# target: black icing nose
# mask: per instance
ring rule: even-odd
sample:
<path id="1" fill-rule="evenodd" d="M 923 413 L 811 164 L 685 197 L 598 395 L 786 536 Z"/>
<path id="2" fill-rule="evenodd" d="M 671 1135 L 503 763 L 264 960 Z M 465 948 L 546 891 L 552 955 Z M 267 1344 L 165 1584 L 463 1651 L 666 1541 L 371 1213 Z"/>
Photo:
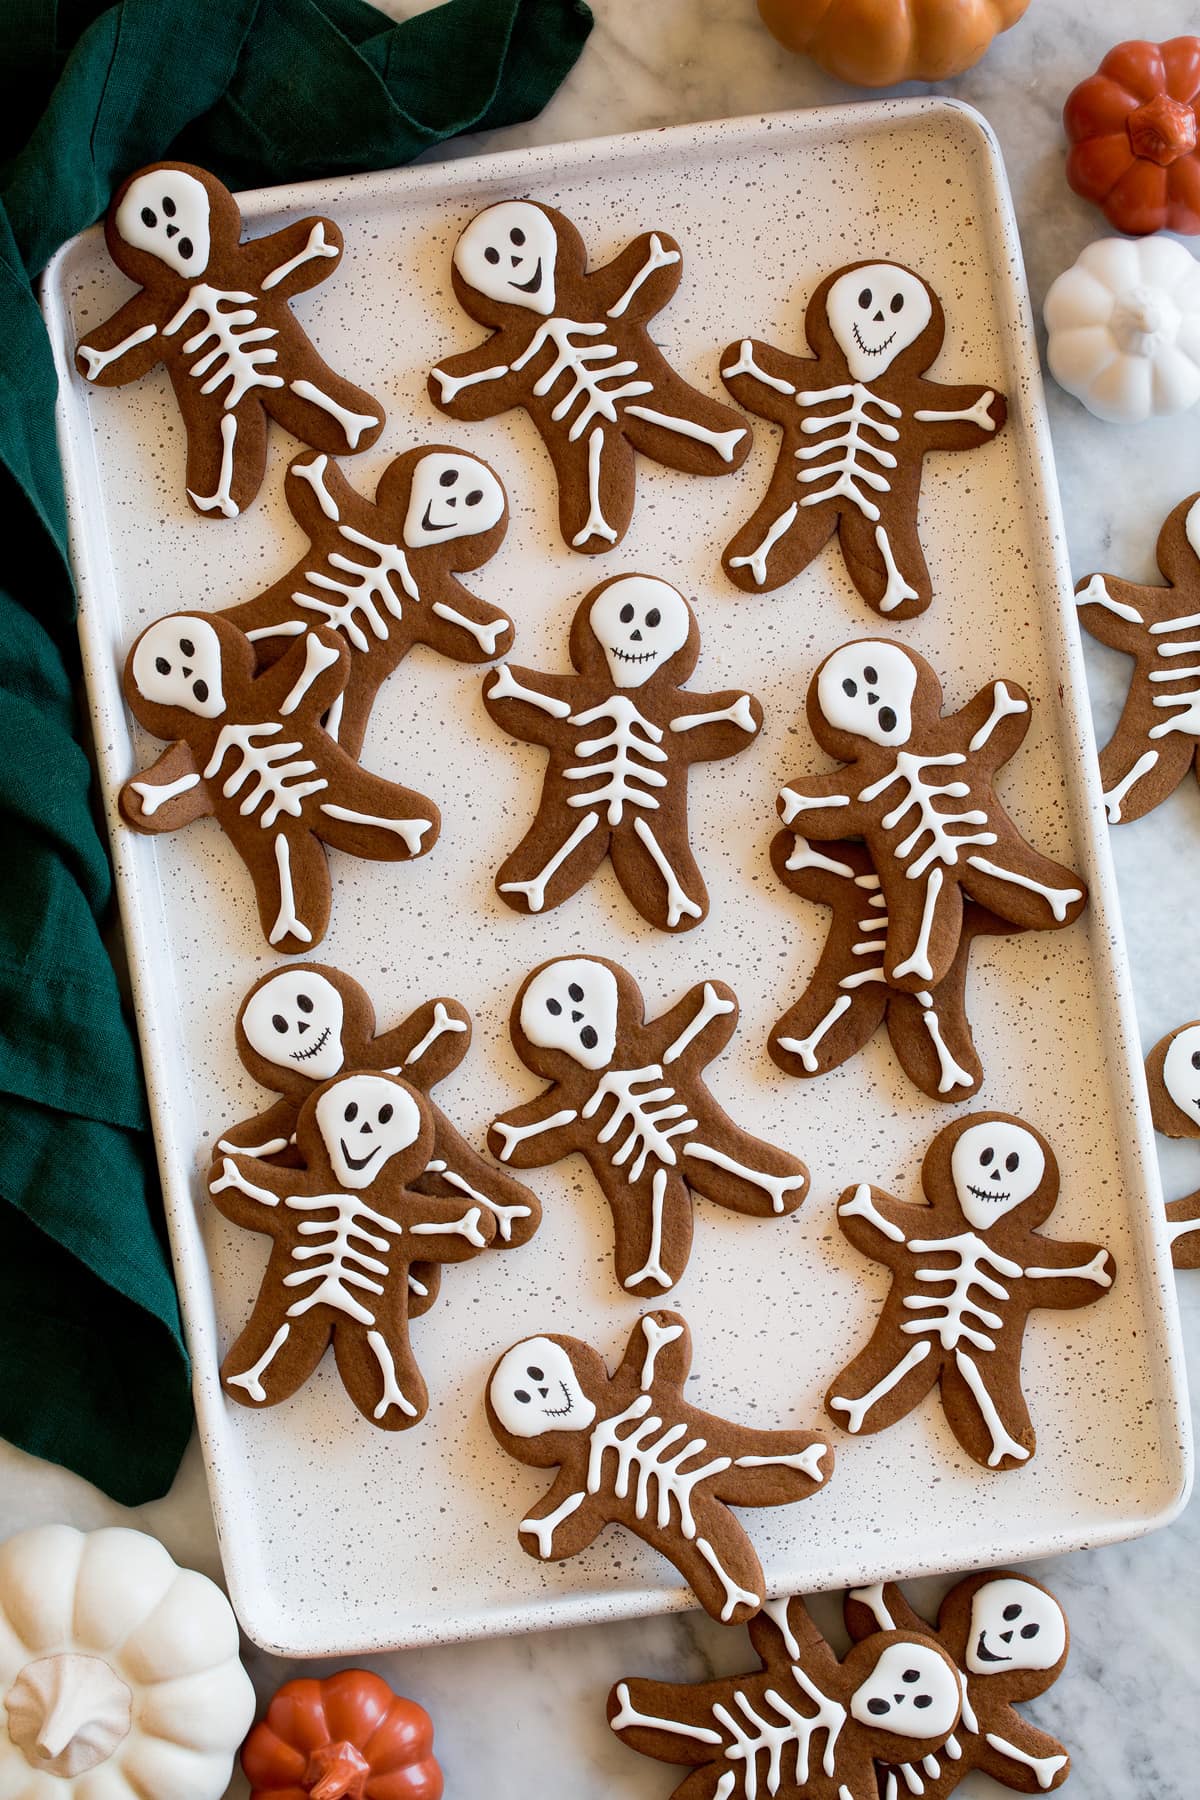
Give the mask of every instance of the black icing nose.
<path id="1" fill-rule="evenodd" d="M 360 1128 L 360 1135 L 372 1135 L 373 1129 L 369 1121 L 365 1120 Z"/>
<path id="2" fill-rule="evenodd" d="M 998 1168 L 994 1168 L 991 1172 L 991 1180 L 998 1181 L 1000 1177 L 1000 1172 Z"/>
<path id="3" fill-rule="evenodd" d="M 878 310 L 873 316 L 873 322 L 884 322 L 884 315 L 882 310 Z"/>
<path id="4" fill-rule="evenodd" d="M 179 227 L 171 224 L 166 225 L 166 234 L 169 240 L 179 234 Z"/>
<path id="5" fill-rule="evenodd" d="M 999 1634 L 1002 1641 L 1007 1644 L 1011 1642 L 1014 1634 L 1012 1630 L 1010 1630 Z"/>
<path id="6" fill-rule="evenodd" d="M 642 634 L 640 629 L 635 629 L 631 634 L 631 641 L 642 641 Z"/>
<path id="7" fill-rule="evenodd" d="M 869 691 L 867 696 L 868 702 L 871 706 L 877 704 L 880 696 L 875 692 L 871 692 Z"/>
<path id="8" fill-rule="evenodd" d="M 573 1022 L 577 1022 L 584 1017 L 581 1011 L 573 1010 L 571 1016 Z"/>

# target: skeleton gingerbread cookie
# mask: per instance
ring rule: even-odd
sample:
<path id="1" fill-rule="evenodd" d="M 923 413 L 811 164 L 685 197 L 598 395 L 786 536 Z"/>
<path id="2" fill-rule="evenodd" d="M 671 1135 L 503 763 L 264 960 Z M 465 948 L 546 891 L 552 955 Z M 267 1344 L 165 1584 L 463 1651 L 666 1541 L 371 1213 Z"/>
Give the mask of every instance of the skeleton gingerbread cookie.
<path id="1" fill-rule="evenodd" d="M 298 964 L 266 974 L 248 993 L 238 1013 L 236 1040 L 241 1063 L 255 1079 L 280 1096 L 270 1108 L 225 1132 L 217 1149 L 294 1167 L 300 1162 L 294 1136 L 299 1108 L 318 1085 L 342 1074 L 377 1072 L 399 1076 L 425 1096 L 463 1062 L 471 1042 L 471 1017 L 458 1001 L 444 997 L 423 1003 L 398 1026 L 377 1036 L 374 1008 L 364 988 L 340 971 L 317 964 Z M 527 1244 L 541 1223 L 541 1204 L 528 1188 L 476 1153 L 438 1106 L 429 1101 L 434 1136 L 430 1164 L 411 1183 L 414 1192 L 476 1203 L 495 1216 L 496 1232 L 490 1248 L 503 1249 Z M 409 1271 L 410 1316 L 417 1316 L 434 1303 L 440 1283 L 439 1264 L 414 1264 Z"/>
<path id="2" fill-rule="evenodd" d="M 615 1229 L 617 1278 L 630 1293 L 655 1296 L 675 1284 L 687 1266 L 693 1231 L 693 1192 L 740 1214 L 769 1219 L 797 1210 L 808 1188 L 808 1171 L 800 1160 L 746 1133 L 726 1116 L 704 1085 L 703 1069 L 730 1041 L 738 1019 L 737 999 L 725 984 L 704 981 L 667 1012 L 647 1023 L 641 992 L 628 972 L 599 957 L 571 957 L 545 963 L 525 980 L 514 1005 L 510 1028 L 517 1053 L 532 1071 L 553 1083 L 539 1097 L 495 1120 L 488 1134 L 489 1146 L 501 1162 L 520 1168 L 544 1166 L 577 1151 L 584 1156 L 610 1204 Z"/>
<path id="3" fill-rule="evenodd" d="M 1100 1299 L 1114 1283 L 1114 1259 L 1100 1246 L 1050 1240 L 1037 1232 L 1056 1204 L 1060 1179 L 1052 1150 L 1040 1133 L 1013 1116 L 989 1112 L 960 1118 L 937 1135 L 925 1156 L 920 1177 L 928 1205 L 901 1202 L 865 1182 L 844 1192 L 837 1207 L 842 1231 L 857 1250 L 891 1269 L 892 1285 L 868 1347 L 835 1378 L 825 1399 L 829 1415 L 853 1434 L 882 1430 L 910 1413 L 939 1382 L 947 1420 L 961 1447 L 984 1468 L 1006 1470 L 1022 1466 L 1034 1453 L 1036 1438 L 1021 1387 L 1021 1356 L 1028 1313 L 1037 1308 L 1076 1309 Z"/>
<path id="4" fill-rule="evenodd" d="M 742 1623 L 763 1605 L 763 1574 L 756 1552 L 729 1506 L 776 1506 L 808 1498 L 828 1481 L 834 1457 L 828 1443 L 815 1432 L 753 1430 L 697 1410 L 682 1395 L 691 1362 L 691 1338 L 679 1314 L 657 1311 L 638 1320 L 619 1368 L 611 1377 L 596 1350 L 572 1337 L 534 1336 L 517 1343 L 500 1358 L 488 1380 L 488 1421 L 499 1444 L 516 1459 L 537 1468 L 559 1467 L 553 1486 L 519 1528 L 523 1547 L 542 1560 L 564 1560 L 585 1550 L 608 1524 L 617 1522 L 672 1561 L 710 1615 L 724 1623 Z"/>
<path id="5" fill-rule="evenodd" d="M 279 659 L 295 638 L 317 623 L 338 633 L 351 652 L 348 681 L 325 726 L 353 757 L 360 754 L 373 702 L 381 684 L 416 643 L 461 662 L 486 662 L 511 647 L 514 626 L 505 612 L 473 596 L 457 576 L 480 567 L 496 553 L 508 527 L 507 498 L 498 476 L 478 458 L 438 445 L 408 452 L 390 462 L 380 479 L 373 503 L 363 498 L 325 454 L 298 456 L 286 471 L 285 496 L 292 515 L 311 540 L 309 549 L 287 573 L 253 600 L 225 609 L 224 615 L 249 636 L 264 667 Z"/>
<path id="6" fill-rule="evenodd" d="M 877 871 L 887 920 L 884 977 L 890 985 L 919 995 L 947 979 L 961 944 L 964 899 L 971 899 L 1013 926 L 1052 930 L 1072 923 L 1087 902 L 1081 879 L 1029 846 L 993 792 L 995 775 L 1022 743 L 1030 721 L 1030 701 L 1025 691 L 1006 681 L 993 681 L 956 713 L 943 717 L 941 684 L 930 665 L 913 651 L 888 640 L 863 640 L 841 646 L 822 663 L 810 685 L 807 707 L 810 726 L 821 747 L 848 766 L 834 773 L 794 780 L 780 792 L 778 807 L 784 823 L 806 837 L 826 841 L 862 837 Z"/>
<path id="7" fill-rule="evenodd" d="M 102 386 L 125 385 L 164 362 L 179 404 L 187 437 L 187 493 L 192 507 L 203 516 L 235 517 L 255 499 L 265 470 L 268 416 L 315 450 L 338 454 L 367 450 L 383 428 L 384 412 L 374 398 L 329 369 L 291 312 L 288 303 L 332 274 L 342 255 L 342 234 L 329 218 L 305 218 L 268 236 L 241 242 L 242 218 L 235 197 L 209 173 L 190 165 L 165 161 L 135 173 L 118 189 L 106 219 L 106 244 L 115 263 L 141 289 L 109 319 L 81 340 L 75 358 L 80 373 Z"/>
<path id="8" fill-rule="evenodd" d="M 580 890 L 608 854 L 621 888 L 644 918 L 666 931 L 690 930 L 708 915 L 708 894 L 690 846 L 687 811 L 688 770 L 693 762 L 731 757 L 752 743 L 763 723 L 759 701 L 741 689 L 698 695 L 683 688 L 698 660 L 700 641 L 696 618 L 683 596 L 665 581 L 640 574 L 614 577 L 585 595 L 570 629 L 571 675 L 547 675 L 503 663 L 484 687 L 484 702 L 491 717 L 514 738 L 541 746 L 550 753 L 538 815 L 530 831 L 496 874 L 497 893 L 515 910 L 537 913 L 556 906 Z"/>
<path id="9" fill-rule="evenodd" d="M 1193 767 L 1200 735 L 1200 495 L 1193 495 L 1176 507 L 1162 526 L 1157 545 L 1157 563 L 1168 586 L 1138 585 L 1099 573 L 1084 580 L 1076 591 L 1081 625 L 1091 636 L 1134 659 L 1130 687 L 1117 728 L 1099 758 L 1108 819 L 1113 824 L 1140 819 L 1169 797 Z"/>
<path id="10" fill-rule="evenodd" d="M 1017 928 L 969 900 L 964 907 L 960 945 L 948 972 L 938 985 L 913 993 L 889 986 L 883 968 L 889 920 L 878 874 L 864 844 L 836 840 L 818 850 L 804 838 L 783 830 L 772 841 L 771 856 L 776 873 L 792 892 L 830 907 L 833 914 L 825 947 L 804 993 L 778 1020 L 767 1043 L 771 1057 L 787 1074 L 807 1078 L 831 1071 L 861 1051 L 884 1020 L 895 1053 L 908 1078 L 931 1098 L 955 1102 L 977 1093 L 984 1075 L 965 1009 L 965 991 L 970 948 L 976 937 L 1011 933 Z"/>
<path id="11" fill-rule="evenodd" d="M 737 402 L 783 428 L 779 460 L 762 504 L 726 549 L 722 562 L 733 583 L 749 593 L 778 588 L 804 570 L 836 531 L 848 573 L 867 603 L 891 620 L 912 617 L 930 605 L 932 586 L 917 531 L 923 458 L 932 451 L 970 450 L 991 442 L 1006 421 L 1006 399 L 992 387 L 940 385 L 925 375 L 942 348 L 946 322 L 938 296 L 920 276 L 895 263 L 865 262 L 837 271 L 818 287 L 807 309 L 805 331 L 813 357 L 795 356 L 757 340 L 741 339 L 722 355 L 723 381 Z"/>
<path id="12" fill-rule="evenodd" d="M 646 1756 L 694 1770 L 673 1792 L 677 1800 L 877 1800 L 876 1763 L 924 1764 L 949 1739 L 960 1722 L 961 1689 L 953 1662 L 926 1627 L 874 1630 L 840 1660 L 814 1623 L 802 1598 L 770 1600 L 747 1627 L 760 1669 L 691 1685 L 636 1679 L 617 1682 L 608 1699 L 608 1723 L 624 1744 Z"/>
<path id="13" fill-rule="evenodd" d="M 634 511 L 635 451 L 675 470 L 719 476 L 739 467 L 750 450 L 751 431 L 733 410 L 701 393 L 673 369 L 650 334 L 649 323 L 673 295 L 680 281 L 683 257 L 676 241 L 663 232 L 644 233 L 606 266 L 589 272 L 583 239 L 563 213 L 531 201 L 515 200 L 492 205 L 472 220 L 460 236 L 453 257 L 453 292 L 469 315 L 493 333 L 474 349 L 445 360 L 429 377 L 429 393 L 436 406 L 458 420 L 481 420 L 520 406 L 528 412 L 552 457 L 558 477 L 561 532 L 568 546 L 587 553 L 604 552 L 624 536 Z"/>
<path id="14" fill-rule="evenodd" d="M 1169 1138 L 1200 1138 L 1200 1020 L 1182 1025 L 1159 1041 L 1146 1059 L 1145 1067 L 1155 1128 Z M 1200 1190 L 1166 1205 L 1174 1266 L 1183 1269 L 1200 1268 Z"/>
<path id="15" fill-rule="evenodd" d="M 1069 1631 L 1063 1610 L 1050 1592 L 1028 1576 L 1006 1572 L 974 1574 L 958 1582 L 944 1597 L 935 1629 L 911 1608 L 895 1583 L 852 1590 L 845 1600 L 846 1625 L 854 1641 L 869 1641 L 879 1630 L 924 1633 L 948 1653 L 957 1671 L 962 1693 L 961 1722 L 940 1748 L 918 1760 L 910 1756 L 885 1768 L 881 1785 L 882 1800 L 918 1795 L 925 1800 L 945 1800 L 975 1768 L 1011 1790 L 1032 1794 L 1060 1788 L 1070 1772 L 1070 1757 L 1060 1742 L 1027 1723 L 1015 1706 L 1046 1691 L 1059 1678 L 1068 1657 Z"/>
<path id="16" fill-rule="evenodd" d="M 398 861 L 426 853 L 436 839 L 441 819 L 433 804 L 407 788 L 365 772 L 322 728 L 321 721 L 345 689 L 351 656 L 343 644 L 323 627 L 309 630 L 268 671 L 256 673 L 255 649 L 243 632 L 222 617 L 180 613 L 158 620 L 141 634 L 128 656 L 124 680 L 125 697 L 137 720 L 156 737 L 173 741 L 152 767 L 123 785 L 118 805 L 125 821 L 141 833 L 171 832 L 202 817 L 215 816 L 253 876 L 263 930 L 270 945 L 292 954 L 318 943 L 328 922 L 332 889 L 323 844 L 373 860 Z"/>
<path id="17" fill-rule="evenodd" d="M 361 1072 L 337 1077 L 318 1086 L 301 1106 L 295 1127 L 300 1167 L 275 1167 L 250 1154 L 218 1151 L 210 1177 L 209 1190 L 220 1211 L 238 1226 L 272 1236 L 272 1252 L 250 1320 L 221 1365 L 224 1391 L 244 1406 L 263 1408 L 288 1399 L 312 1376 L 331 1341 L 341 1379 L 359 1411 L 382 1430 L 404 1430 L 419 1422 L 428 1408 L 428 1392 L 409 1343 L 410 1270 L 415 1263 L 461 1262 L 487 1249 L 498 1226 L 485 1206 L 418 1193 L 412 1184 L 428 1170 L 435 1137 L 430 1105 L 424 1095 L 397 1076 Z"/>

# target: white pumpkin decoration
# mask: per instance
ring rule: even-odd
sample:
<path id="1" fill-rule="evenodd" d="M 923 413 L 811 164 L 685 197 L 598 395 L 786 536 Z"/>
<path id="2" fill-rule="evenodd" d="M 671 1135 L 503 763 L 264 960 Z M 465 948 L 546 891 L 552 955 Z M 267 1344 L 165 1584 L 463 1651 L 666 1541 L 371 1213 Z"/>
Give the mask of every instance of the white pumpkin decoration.
<path id="1" fill-rule="evenodd" d="M 118 1527 L 86 1534 L 64 1524 L 23 1531 L 0 1547 L 0 1800 L 219 1800 L 229 1782 L 234 1754 L 254 1719 L 254 1690 L 240 1662 L 237 1623 L 225 1595 L 206 1576 L 179 1567 L 157 1539 Z"/>
<path id="2" fill-rule="evenodd" d="M 1049 336 L 1047 361 L 1056 380 L 1098 418 L 1114 422 L 1136 423 L 1185 411 L 1200 399 L 1200 263 L 1175 239 L 1153 235 L 1139 241 L 1114 237 L 1089 244 L 1072 267 L 1057 278 L 1046 297 L 1044 316 Z"/>

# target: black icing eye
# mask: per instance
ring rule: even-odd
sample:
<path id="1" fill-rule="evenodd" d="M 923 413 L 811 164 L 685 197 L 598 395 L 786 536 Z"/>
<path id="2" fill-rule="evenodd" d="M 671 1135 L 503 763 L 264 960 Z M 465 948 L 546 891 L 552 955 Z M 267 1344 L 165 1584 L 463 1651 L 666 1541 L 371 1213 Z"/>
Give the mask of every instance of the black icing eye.
<path id="1" fill-rule="evenodd" d="M 281 1015 L 275 1014 L 272 1018 L 272 1024 L 277 1033 L 282 1034 L 286 1034 L 288 1030 L 288 1024 L 285 1018 Z"/>
<path id="2" fill-rule="evenodd" d="M 149 207 L 145 207 L 141 210 L 140 217 L 144 225 L 151 229 L 155 228 L 158 222 L 156 213 Z"/>
<path id="3" fill-rule="evenodd" d="M 627 624 L 632 623 L 634 616 L 634 609 L 632 605 L 627 603 L 620 609 L 619 618 L 622 623 Z"/>
<path id="4" fill-rule="evenodd" d="M 645 622 L 648 628 L 655 628 L 661 623 L 661 613 L 659 609 L 653 608 L 647 613 Z"/>
<path id="5" fill-rule="evenodd" d="M 898 720 L 894 711 L 891 707 L 885 706 L 880 708 L 878 715 L 878 723 L 885 732 L 891 732 L 895 727 Z"/>
<path id="6" fill-rule="evenodd" d="M 385 1103 L 378 1114 L 378 1121 L 380 1125 L 385 1125 L 389 1123 L 393 1116 L 394 1109 L 391 1103 Z"/>
<path id="7" fill-rule="evenodd" d="M 878 1716 L 886 1713 L 890 1710 L 888 1702 L 880 1698 L 872 1698 L 867 1703 L 867 1709 L 873 1715 Z"/>
<path id="8" fill-rule="evenodd" d="M 1003 1609 L 1002 1617 L 1005 1622 L 1011 1622 L 1020 1616 L 1023 1609 L 1019 1603 L 1013 1603 Z"/>
<path id="9" fill-rule="evenodd" d="M 863 671 L 863 676 L 865 681 L 872 686 L 876 685 L 878 681 L 878 677 L 877 672 L 873 666 L 866 666 Z"/>
<path id="10" fill-rule="evenodd" d="M 904 298 L 902 294 L 898 293 L 891 298 L 890 309 L 893 314 L 897 314 L 902 311 L 904 304 Z"/>
<path id="11" fill-rule="evenodd" d="M 179 239 L 178 248 L 185 259 L 189 259 L 192 256 L 194 247 L 190 237 L 184 236 Z"/>
<path id="12" fill-rule="evenodd" d="M 209 694 L 208 683 L 201 678 L 193 683 L 193 695 L 202 705 L 207 701 Z"/>
<path id="13" fill-rule="evenodd" d="M 482 490 L 476 489 L 468 493 L 466 497 L 466 505 L 473 506 L 479 503 L 483 497 Z"/>
<path id="14" fill-rule="evenodd" d="M 570 983 L 568 990 L 570 998 L 577 1003 L 582 1001 L 584 997 L 584 991 L 581 985 L 577 983 Z"/>
<path id="15" fill-rule="evenodd" d="M 916 1709 L 922 1710 L 928 1707 L 932 1702 L 932 1695 L 920 1694 L 915 1697 L 914 1705 Z"/>
<path id="16" fill-rule="evenodd" d="M 1010 1173 L 1015 1172 L 1018 1167 L 1020 1162 L 1019 1153 L 1013 1152 L 1006 1158 L 1005 1165 L 1006 1170 Z"/>
<path id="17" fill-rule="evenodd" d="M 498 263 L 500 259 L 500 254 L 498 250 L 490 246 L 485 249 L 484 256 L 485 260 L 490 264 L 494 265 Z"/>
<path id="18" fill-rule="evenodd" d="M 905 1670 L 902 1677 L 904 1682 L 909 1684 L 917 1682 L 920 1678 L 918 1670 L 914 1669 Z"/>
<path id="19" fill-rule="evenodd" d="M 994 1159 L 995 1152 L 990 1145 L 981 1152 L 979 1160 L 982 1167 L 986 1168 L 990 1166 Z"/>
<path id="20" fill-rule="evenodd" d="M 842 684 L 843 692 L 849 697 L 854 698 L 858 691 L 857 683 L 851 678 L 846 678 Z"/>
<path id="21" fill-rule="evenodd" d="M 519 247 L 523 246 L 526 240 L 525 234 L 523 230 L 519 228 L 513 228 L 510 233 L 510 241 L 515 245 Z"/>
<path id="22" fill-rule="evenodd" d="M 527 1369 L 527 1374 L 532 1380 L 540 1382 L 545 1379 L 543 1370 L 539 1367 L 530 1365 Z"/>
<path id="23" fill-rule="evenodd" d="M 1037 1635 L 1040 1629 L 1037 1623 L 1030 1623 L 1021 1629 L 1020 1635 L 1023 1639 L 1027 1640 L 1031 1639 Z"/>
<path id="24" fill-rule="evenodd" d="M 555 1017 L 559 1016 L 563 1010 L 561 1002 L 554 998 L 547 999 L 547 1010 Z"/>
<path id="25" fill-rule="evenodd" d="M 594 1028 L 590 1026 L 585 1026 L 580 1034 L 581 1045 L 590 1050 L 595 1048 L 598 1042 L 598 1036 Z"/>
<path id="26" fill-rule="evenodd" d="M 872 304 L 872 291 L 868 288 L 864 288 L 860 293 L 858 299 L 858 303 L 861 309 L 868 310 Z"/>
<path id="27" fill-rule="evenodd" d="M 456 470 L 452 469 L 448 469 L 443 472 L 439 478 L 439 485 L 445 488 L 451 487 L 457 482 L 458 474 Z"/>
<path id="28" fill-rule="evenodd" d="M 350 1102 L 346 1107 L 344 1116 L 347 1123 L 352 1122 L 356 1119 L 358 1112 L 358 1107 L 356 1102 Z"/>
<path id="29" fill-rule="evenodd" d="M 176 205 L 173 199 L 165 195 L 161 203 L 163 213 L 169 218 L 174 218 L 176 214 Z"/>
<path id="30" fill-rule="evenodd" d="M 164 676 L 171 674 L 171 665 L 168 660 L 160 656 L 155 659 L 155 668 L 157 673 Z"/>
<path id="31" fill-rule="evenodd" d="M 314 1006 L 314 1002 L 309 996 L 302 994 L 297 997 L 297 1004 L 300 1010 L 306 1014 L 312 1013 Z"/>
<path id="32" fill-rule="evenodd" d="M 194 642 L 186 638 L 180 639 L 180 650 L 185 657 L 192 658 L 195 654 Z"/>
<path id="33" fill-rule="evenodd" d="M 515 1390 L 514 1397 L 520 1403 L 525 1404 L 529 1402 L 531 1398 L 530 1394 L 523 1390 Z"/>
<path id="34" fill-rule="evenodd" d="M 1195 1070 L 1200 1070 L 1200 1050 L 1193 1053 L 1191 1060 L 1191 1065 Z"/>

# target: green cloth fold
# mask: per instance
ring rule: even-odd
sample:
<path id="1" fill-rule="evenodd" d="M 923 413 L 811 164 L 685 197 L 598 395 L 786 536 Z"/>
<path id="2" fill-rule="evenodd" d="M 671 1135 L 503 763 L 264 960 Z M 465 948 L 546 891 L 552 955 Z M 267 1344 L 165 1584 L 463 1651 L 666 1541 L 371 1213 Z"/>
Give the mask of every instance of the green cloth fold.
<path id="1" fill-rule="evenodd" d="M 498 128 L 536 115 L 575 63 L 593 22 L 583 0 L 454 0 L 398 25 L 360 0 L 3 0 L 0 4 L 0 517 L 7 551 L 0 579 L 0 1120 L 0 1433 L 28 1450 L 70 1466 L 128 1505 L 158 1496 L 170 1485 L 191 1429 L 189 1373 L 169 1264 L 137 1050 L 102 932 L 110 923 L 112 880 L 75 698 L 78 670 L 62 485 L 54 435 L 55 373 L 32 283 L 59 245 L 99 217 L 125 174 L 168 155 L 198 162 L 235 188 L 401 164 L 458 132 Z"/>

